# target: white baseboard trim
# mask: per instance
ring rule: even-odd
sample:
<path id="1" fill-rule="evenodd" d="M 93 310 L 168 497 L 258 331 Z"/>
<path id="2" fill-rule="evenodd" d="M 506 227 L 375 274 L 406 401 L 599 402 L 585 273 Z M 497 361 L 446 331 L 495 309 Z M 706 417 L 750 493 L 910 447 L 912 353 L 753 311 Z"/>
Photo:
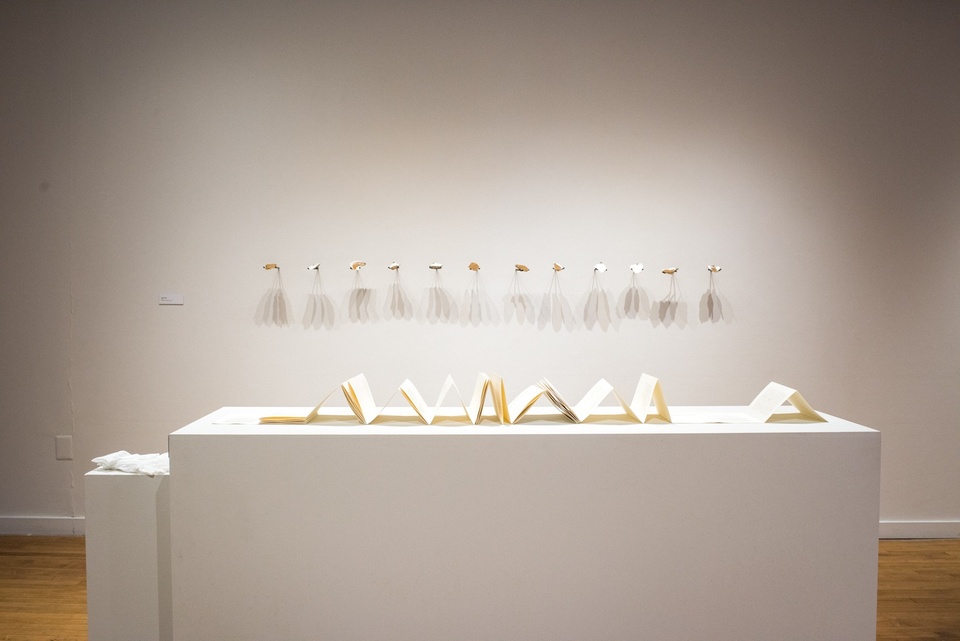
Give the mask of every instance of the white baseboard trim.
<path id="1" fill-rule="evenodd" d="M 0 516 L 0 535 L 36 535 L 59 536 L 82 536 L 85 532 L 85 517 L 50 517 L 44 516 L 38 517 Z"/>
<path id="2" fill-rule="evenodd" d="M 881 539 L 941 539 L 960 538 L 960 520 L 954 521 L 885 521 L 881 520 L 879 533 Z"/>
<path id="3" fill-rule="evenodd" d="M 34 517 L 0 516 L 0 535 L 45 535 L 82 536 L 85 532 L 85 517 Z M 960 520 L 955 521 L 879 521 L 879 535 L 881 539 L 933 539 L 960 538 Z"/>

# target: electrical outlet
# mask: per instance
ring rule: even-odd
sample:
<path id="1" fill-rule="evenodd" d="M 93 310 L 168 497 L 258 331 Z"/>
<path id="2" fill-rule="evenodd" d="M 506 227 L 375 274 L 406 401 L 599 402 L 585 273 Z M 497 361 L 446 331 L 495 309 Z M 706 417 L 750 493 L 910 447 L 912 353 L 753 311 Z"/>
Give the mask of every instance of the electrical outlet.
<path id="1" fill-rule="evenodd" d="M 73 460 L 73 450 L 72 435 L 62 435 L 55 438 L 56 444 L 55 450 L 57 460 Z"/>

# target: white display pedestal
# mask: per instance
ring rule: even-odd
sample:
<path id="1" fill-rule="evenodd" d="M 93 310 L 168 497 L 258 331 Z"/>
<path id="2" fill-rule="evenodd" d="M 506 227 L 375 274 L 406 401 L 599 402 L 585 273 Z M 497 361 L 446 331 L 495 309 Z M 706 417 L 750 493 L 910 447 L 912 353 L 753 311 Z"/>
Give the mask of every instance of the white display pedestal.
<path id="1" fill-rule="evenodd" d="M 88 635 L 90 641 L 167 641 L 172 638 L 171 621 L 171 606 L 169 518 L 169 488 L 167 476 L 150 477 L 111 471 L 96 470 L 85 474 L 85 517 Z"/>
<path id="2" fill-rule="evenodd" d="M 748 425 L 527 424 L 507 426 L 431 427 L 411 425 L 220 425 L 219 419 L 245 411 L 251 416 L 279 413 L 272 408 L 225 408 L 170 435 L 173 626 L 175 641 L 254 640 L 420 641 L 464 639 L 569 641 L 630 639 L 740 641 L 871 640 L 875 639 L 880 440 L 877 432 L 830 416 L 827 423 Z M 670 408 L 677 420 L 686 408 Z"/>

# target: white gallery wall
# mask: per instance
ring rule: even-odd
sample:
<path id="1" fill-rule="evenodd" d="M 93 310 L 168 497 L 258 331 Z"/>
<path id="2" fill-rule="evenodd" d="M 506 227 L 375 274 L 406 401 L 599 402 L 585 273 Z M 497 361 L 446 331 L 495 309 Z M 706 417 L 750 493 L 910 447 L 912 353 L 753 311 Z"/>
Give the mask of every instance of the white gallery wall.
<path id="1" fill-rule="evenodd" d="M 545 375 L 568 397 L 578 398 L 601 376 L 629 395 L 642 371 L 660 377 L 669 404 L 746 404 L 771 379 L 799 389 L 817 408 L 883 431 L 881 514 L 889 533 L 960 535 L 960 38 L 960 4 L 942 1 L 830 2 L 312 2 L 22 2 L 0 4 L 0 343 L 0 531 L 69 531 L 84 513 L 82 478 L 92 457 L 113 451 L 164 452 L 168 433 L 223 405 L 312 405 L 347 377 L 364 372 L 381 403 L 409 376 L 431 401 L 448 373 L 468 389 L 478 371 L 499 373 L 514 393 Z M 464 304 L 477 285 L 468 262 L 478 261 L 486 306 Z M 55 460 L 55 436 L 73 436 L 74 461 Z M 710 286 L 706 264 L 719 264 L 712 317 L 702 306 Z M 558 284 L 566 310 L 555 318 L 542 297 Z M 361 302 L 349 261 L 364 260 Z M 532 320 L 517 311 L 515 287 L 533 306 Z M 183 306 L 158 306 L 161 294 L 183 294 Z M 405 318 L 390 301 L 399 290 L 412 311 Z M 647 266 L 632 284 L 628 265 L 639 261 Z M 443 262 L 439 292 L 429 262 Z M 677 265 L 671 309 L 671 279 L 659 270 Z M 401 290 L 386 264 L 399 261 Z M 598 260 L 610 270 L 593 281 Z M 438 292 L 450 308 L 429 305 Z M 566 266 L 553 282 L 552 262 Z"/>

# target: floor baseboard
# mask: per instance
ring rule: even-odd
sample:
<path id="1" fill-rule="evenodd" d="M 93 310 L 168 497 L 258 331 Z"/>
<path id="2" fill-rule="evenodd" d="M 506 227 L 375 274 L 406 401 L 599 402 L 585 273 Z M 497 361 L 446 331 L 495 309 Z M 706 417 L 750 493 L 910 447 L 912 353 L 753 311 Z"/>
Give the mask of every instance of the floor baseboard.
<path id="1" fill-rule="evenodd" d="M 945 539 L 960 538 L 960 521 L 882 521 L 880 523 L 880 538 L 885 539 Z"/>
<path id="2" fill-rule="evenodd" d="M 85 532 L 85 517 L 54 517 L 0 516 L 0 535 L 27 535 L 68 536 L 82 536 Z"/>

